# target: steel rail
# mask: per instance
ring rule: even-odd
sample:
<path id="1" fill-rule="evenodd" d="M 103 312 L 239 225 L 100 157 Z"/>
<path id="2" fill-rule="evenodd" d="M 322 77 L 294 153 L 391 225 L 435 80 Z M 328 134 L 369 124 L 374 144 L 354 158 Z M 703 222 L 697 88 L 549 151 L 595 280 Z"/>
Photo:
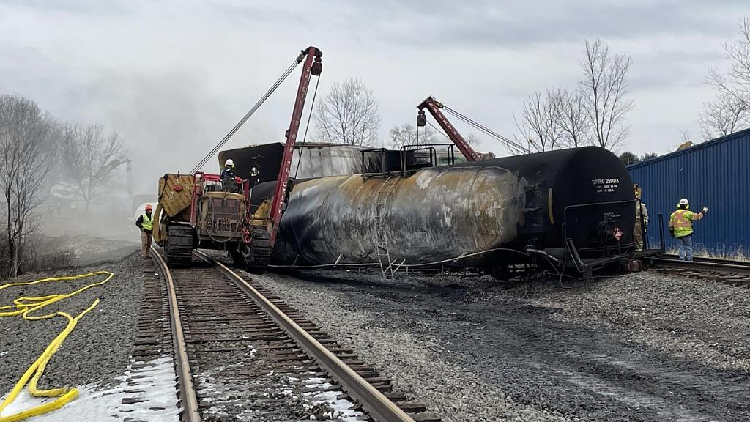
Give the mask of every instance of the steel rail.
<path id="1" fill-rule="evenodd" d="M 663 257 L 651 259 L 657 266 L 690 269 L 702 271 L 713 271 L 746 275 L 750 275 L 750 264 L 747 263 L 716 259 L 697 259 L 693 261 L 682 261 L 672 255 L 666 255 Z"/>
<path id="2" fill-rule="evenodd" d="M 220 268 L 223 272 L 235 280 L 240 288 L 262 309 L 304 350 L 333 378 L 337 381 L 350 396 L 359 402 L 372 418 L 379 422 L 416 422 L 410 416 L 347 365 L 285 314 L 268 299 L 239 275 L 222 263 L 210 258 L 201 252 L 195 251 L 196 255 Z"/>
<path id="3" fill-rule="evenodd" d="M 180 387 L 180 397 L 183 409 L 181 416 L 181 422 L 201 422 L 202 419 L 198 410 L 198 403 L 193 383 L 182 325 L 180 316 L 175 288 L 171 273 L 165 262 L 153 246 L 151 246 L 151 253 L 158 262 L 163 272 L 166 281 L 169 300 L 170 316 L 173 338 L 178 379 Z"/>
<path id="4" fill-rule="evenodd" d="M 693 257 L 693 262 L 706 263 L 712 263 L 724 265 L 726 264 L 731 265 L 745 266 L 750 267 L 750 262 L 740 261 L 721 258 L 694 257 Z M 677 260 L 679 259 L 679 255 L 675 254 L 665 254 L 661 256 L 663 258 Z"/>

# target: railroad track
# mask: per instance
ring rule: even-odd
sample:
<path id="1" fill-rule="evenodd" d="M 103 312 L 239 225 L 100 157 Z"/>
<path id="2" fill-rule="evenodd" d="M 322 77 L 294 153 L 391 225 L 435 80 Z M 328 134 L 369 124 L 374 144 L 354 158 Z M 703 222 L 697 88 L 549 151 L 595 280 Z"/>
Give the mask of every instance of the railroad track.
<path id="1" fill-rule="evenodd" d="M 144 271 L 154 279 L 163 279 L 163 289 L 147 277 L 147 294 L 143 305 L 151 317 L 142 313 L 134 354 L 144 358 L 174 351 L 183 422 L 238 420 L 266 421 L 314 419 L 437 422 L 441 421 L 422 404 L 409 401 L 405 395 L 394 391 L 391 382 L 359 359 L 353 351 L 340 345 L 293 308 L 251 279 L 200 253 L 195 253 L 192 268 L 168 269 L 158 251 L 152 250 L 155 266 L 147 263 Z"/>
<path id="2" fill-rule="evenodd" d="M 694 258 L 693 262 L 680 261 L 676 255 L 669 254 L 658 258 L 650 259 L 658 271 L 673 274 L 677 273 L 685 276 L 711 279 L 717 282 L 739 286 L 750 287 L 750 263 L 711 258 Z"/>

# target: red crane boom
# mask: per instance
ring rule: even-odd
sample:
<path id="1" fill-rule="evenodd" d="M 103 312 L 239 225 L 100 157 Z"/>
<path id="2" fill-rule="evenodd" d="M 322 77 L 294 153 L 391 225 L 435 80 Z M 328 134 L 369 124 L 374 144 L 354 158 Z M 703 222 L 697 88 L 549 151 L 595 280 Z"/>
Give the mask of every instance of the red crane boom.
<path id="1" fill-rule="evenodd" d="M 440 110 L 444 106 L 432 97 L 428 97 L 416 107 L 420 110 L 417 118 L 417 126 L 426 126 L 426 117 L 424 113 L 425 108 L 430 112 L 440 126 L 451 140 L 458 148 L 468 161 L 476 161 L 481 159 L 481 155 L 475 151 L 471 147 L 464 139 L 461 135 Z"/>
<path id="2" fill-rule="evenodd" d="M 304 60 L 302 72 L 289 128 L 286 132 L 286 141 L 281 164 L 273 194 L 270 213 L 270 219 L 267 226 L 270 236 L 271 247 L 275 242 L 278 228 L 286 195 L 294 148 L 310 82 L 312 76 L 319 76 L 322 72 L 322 51 L 315 47 L 311 46 L 301 52 L 298 58 L 298 64 Z"/>

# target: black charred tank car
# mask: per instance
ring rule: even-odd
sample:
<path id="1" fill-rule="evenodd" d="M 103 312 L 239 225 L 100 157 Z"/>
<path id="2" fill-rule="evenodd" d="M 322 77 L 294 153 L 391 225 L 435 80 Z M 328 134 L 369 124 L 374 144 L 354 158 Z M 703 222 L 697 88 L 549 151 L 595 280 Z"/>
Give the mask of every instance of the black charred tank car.
<path id="1" fill-rule="evenodd" d="M 426 265 L 471 266 L 497 271 L 513 264 L 531 262 L 565 268 L 596 267 L 634 250 L 635 197 L 628 172 L 617 156 L 600 147 L 583 147 L 444 166 L 371 175 L 337 176 L 295 181 L 279 229 L 277 241 L 272 254 L 272 262 L 278 265 L 369 264 L 387 261 L 396 265 Z M 271 184 L 262 183 L 254 188 L 252 207 L 259 207 Z"/>

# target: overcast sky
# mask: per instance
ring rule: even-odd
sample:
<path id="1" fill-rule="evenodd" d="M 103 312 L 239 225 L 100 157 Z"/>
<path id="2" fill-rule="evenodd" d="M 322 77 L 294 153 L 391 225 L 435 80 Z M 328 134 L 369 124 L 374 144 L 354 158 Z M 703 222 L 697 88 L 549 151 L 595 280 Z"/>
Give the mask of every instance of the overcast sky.
<path id="1" fill-rule="evenodd" d="M 602 38 L 614 52 L 629 54 L 633 61 L 629 82 L 634 108 L 628 115 L 630 133 L 623 150 L 665 153 L 679 145 L 681 129 L 698 135 L 696 121 L 703 102 L 713 98 L 713 92 L 704 82 L 709 67 L 727 67 L 721 43 L 736 39 L 739 19 L 750 14 L 750 1 L 659 1 L 655 0 L 527 1 L 261 1 L 227 0 L 206 1 L 0 0 L 0 92 L 27 96 L 60 119 L 88 123 L 97 122 L 126 136 L 140 186 L 150 186 L 163 172 L 188 171 L 208 152 L 281 74 L 304 46 L 315 45 L 324 51 L 324 69 L 320 86 L 322 96 L 333 83 L 355 75 L 373 90 L 380 103 L 382 140 L 386 140 L 389 127 L 415 121 L 416 105 L 429 94 L 502 134 L 514 133 L 513 113 L 520 114 L 526 96 L 546 87 L 574 87 L 579 75 L 585 39 Z M 295 73 L 227 146 L 280 141 L 289 122 L 299 72 Z M 488 138 L 481 138 L 479 149 L 504 154 L 504 148 Z M 471 132 L 459 122 L 455 122 L 460 132 Z"/>

